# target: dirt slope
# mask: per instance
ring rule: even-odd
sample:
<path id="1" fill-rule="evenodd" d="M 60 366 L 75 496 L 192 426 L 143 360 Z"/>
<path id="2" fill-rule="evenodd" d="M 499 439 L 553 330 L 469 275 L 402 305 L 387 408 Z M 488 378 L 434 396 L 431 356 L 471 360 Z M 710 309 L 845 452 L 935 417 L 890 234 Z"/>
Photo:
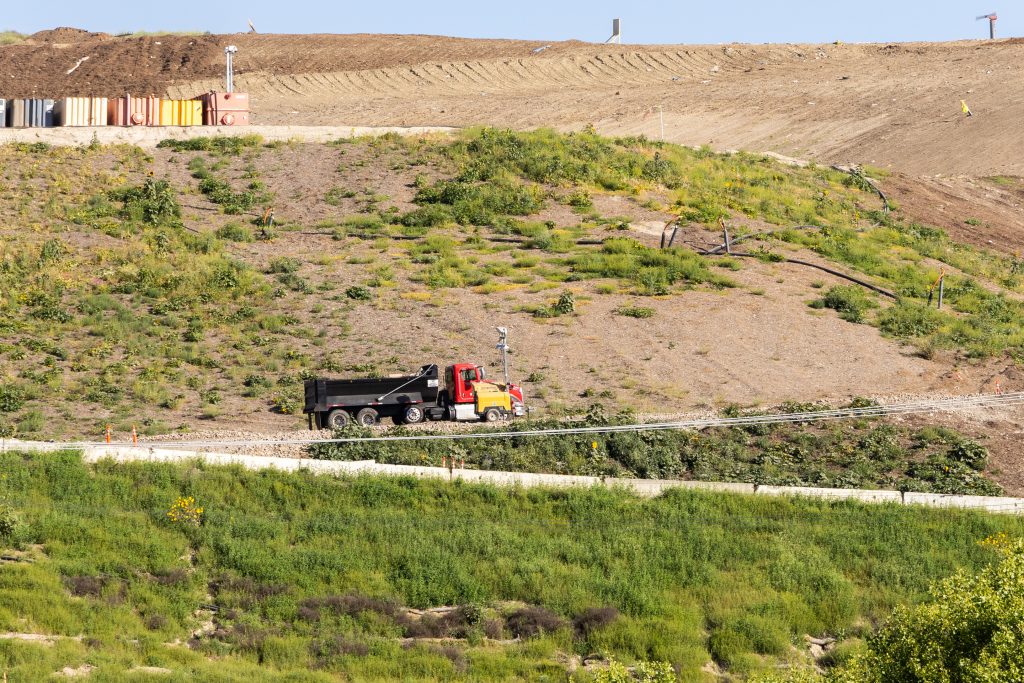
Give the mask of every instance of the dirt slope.
<path id="1" fill-rule="evenodd" d="M 557 126 L 566 130 L 591 123 L 608 133 L 660 135 L 659 105 L 664 113 L 665 137 L 676 142 L 761 151 L 769 150 L 823 161 L 873 163 L 915 174 L 1024 175 L 1024 129 L 1018 124 L 1024 115 L 1023 42 L 1015 41 L 882 45 L 611 46 L 572 42 L 550 44 L 529 41 L 475 40 L 426 36 L 344 35 L 262 35 L 113 37 L 62 31 L 0 49 L 0 90 L 6 96 L 147 92 L 187 97 L 220 85 L 225 44 L 239 45 L 237 85 L 253 94 L 257 120 L 263 123 L 333 124 Z M 966 99 L 976 115 L 967 119 L 960 111 L 960 99 Z M 90 58 L 71 74 L 65 74 L 82 56 Z"/>

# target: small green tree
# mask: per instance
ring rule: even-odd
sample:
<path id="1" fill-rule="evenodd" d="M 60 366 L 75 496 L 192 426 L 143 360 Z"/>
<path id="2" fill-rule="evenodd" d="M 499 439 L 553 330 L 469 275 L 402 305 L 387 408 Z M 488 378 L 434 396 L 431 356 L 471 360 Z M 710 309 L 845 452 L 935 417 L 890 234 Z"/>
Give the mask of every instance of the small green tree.
<path id="1" fill-rule="evenodd" d="M 999 535 L 982 542 L 1001 554 L 1001 560 L 974 576 L 961 570 L 931 587 L 931 601 L 919 606 L 897 608 L 887 623 L 869 640 L 867 652 L 829 678 L 835 683 L 1013 683 L 1024 681 L 1024 540 Z"/>
<path id="2" fill-rule="evenodd" d="M 607 668 L 599 670 L 594 677 L 595 683 L 675 683 L 677 676 L 671 665 L 666 662 L 641 662 L 630 668 L 612 659 Z"/>

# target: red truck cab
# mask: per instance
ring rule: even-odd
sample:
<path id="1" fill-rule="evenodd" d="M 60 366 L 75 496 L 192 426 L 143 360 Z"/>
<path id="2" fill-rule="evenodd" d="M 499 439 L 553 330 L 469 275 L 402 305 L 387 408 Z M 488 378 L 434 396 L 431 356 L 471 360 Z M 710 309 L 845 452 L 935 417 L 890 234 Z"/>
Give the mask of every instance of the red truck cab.
<path id="1" fill-rule="evenodd" d="M 455 404 L 473 403 L 475 399 L 473 388 L 473 383 L 485 380 L 483 367 L 465 363 L 448 366 L 445 372 L 445 388 L 448 392 L 450 401 Z"/>

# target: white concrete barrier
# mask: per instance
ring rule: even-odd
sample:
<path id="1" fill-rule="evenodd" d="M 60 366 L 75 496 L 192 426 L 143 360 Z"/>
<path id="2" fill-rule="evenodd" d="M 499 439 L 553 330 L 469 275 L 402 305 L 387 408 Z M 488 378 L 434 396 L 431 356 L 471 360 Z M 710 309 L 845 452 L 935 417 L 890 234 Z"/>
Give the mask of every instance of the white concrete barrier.
<path id="1" fill-rule="evenodd" d="M 603 483 L 608 486 L 625 488 L 638 495 L 649 497 L 655 497 L 671 489 L 684 489 L 745 494 L 755 494 L 755 488 L 754 484 L 737 483 L 709 482 L 682 480 L 630 479 L 620 478 L 606 478 Z"/>
<path id="2" fill-rule="evenodd" d="M 792 487 L 766 486 L 762 485 L 756 487 L 756 494 L 761 495 L 786 496 L 798 496 L 822 499 L 841 500 L 853 500 L 870 503 L 895 503 L 900 504 L 904 502 L 902 493 L 898 491 L 850 489 L 840 489 L 809 487 Z"/>
<path id="3" fill-rule="evenodd" d="M 961 495 L 908 492 L 904 494 L 904 504 L 944 508 L 983 509 L 987 511 L 1010 514 L 1024 514 L 1024 499 L 1004 497 L 968 496 Z"/>
<path id="4" fill-rule="evenodd" d="M 301 142 L 320 143 L 346 138 L 369 136 L 379 136 L 390 133 L 408 136 L 436 133 L 448 134 L 460 129 L 449 127 L 378 127 L 356 126 L 280 126 L 255 125 L 246 127 L 197 126 L 189 127 L 150 127 L 142 126 L 122 127 L 112 126 L 90 127 L 0 128 L 0 144 L 13 143 L 34 143 L 41 142 L 56 146 L 76 146 L 87 145 L 95 141 L 101 144 L 130 144 L 153 149 L 163 139 L 189 139 L 201 137 L 259 135 L 267 142 L 296 140 Z"/>
<path id="5" fill-rule="evenodd" d="M 643 497 L 655 497 L 671 489 L 697 490 L 735 494 L 803 497 L 830 500 L 849 500 L 872 504 L 900 504 L 944 508 L 972 509 L 1002 514 L 1024 514 L 1024 498 L 971 496 L 875 490 L 766 486 L 739 483 L 617 478 L 482 470 L 451 469 L 436 467 L 380 464 L 372 460 L 360 461 L 341 461 L 288 458 L 155 448 L 144 445 L 134 446 L 98 445 L 81 448 L 83 461 L 92 462 L 109 459 L 119 462 L 179 462 L 197 460 L 213 465 L 235 465 L 248 469 L 275 469 L 288 472 L 307 471 L 317 474 L 350 475 L 369 474 L 389 476 L 405 476 L 506 486 L 564 488 L 602 486 L 623 488 Z M 6 439 L 0 441 L 0 451 L 28 451 L 49 452 L 68 449 L 54 444 Z"/>
<path id="6" fill-rule="evenodd" d="M 510 472 L 483 470 L 454 469 L 451 473 L 452 478 L 472 483 L 485 483 L 494 485 L 531 487 L 544 486 L 559 488 L 600 486 L 603 482 L 597 477 L 518 472 Z"/>

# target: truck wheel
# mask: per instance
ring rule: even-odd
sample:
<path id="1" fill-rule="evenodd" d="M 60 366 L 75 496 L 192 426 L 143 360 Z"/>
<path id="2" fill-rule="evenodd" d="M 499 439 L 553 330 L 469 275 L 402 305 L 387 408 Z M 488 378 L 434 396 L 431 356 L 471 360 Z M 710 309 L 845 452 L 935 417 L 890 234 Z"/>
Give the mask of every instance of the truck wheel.
<path id="1" fill-rule="evenodd" d="M 416 424 L 422 422 L 424 418 L 424 412 L 422 408 L 416 405 L 406 407 L 403 418 L 406 424 Z"/>
<path id="2" fill-rule="evenodd" d="M 350 417 L 346 411 L 342 409 L 334 409 L 329 412 L 324 423 L 325 427 L 329 429 L 341 429 L 347 426 L 350 421 Z"/>
<path id="3" fill-rule="evenodd" d="M 367 426 L 375 426 L 378 422 L 378 415 L 377 411 L 371 408 L 362 408 L 356 415 L 356 420 L 360 425 Z"/>
<path id="4" fill-rule="evenodd" d="M 483 417 L 484 421 L 493 423 L 499 420 L 501 416 L 500 411 L 496 408 L 491 407 L 485 410 Z"/>

